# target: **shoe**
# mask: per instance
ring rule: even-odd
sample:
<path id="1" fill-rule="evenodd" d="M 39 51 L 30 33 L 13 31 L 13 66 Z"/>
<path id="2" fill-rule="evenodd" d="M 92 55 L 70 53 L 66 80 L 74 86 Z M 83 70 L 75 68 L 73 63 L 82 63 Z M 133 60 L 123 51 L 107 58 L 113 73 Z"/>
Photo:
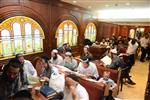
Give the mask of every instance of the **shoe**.
<path id="1" fill-rule="evenodd" d="M 137 84 L 131 80 L 130 81 L 129 79 L 128 84 L 133 85 Z"/>
<path id="2" fill-rule="evenodd" d="M 150 60 L 150 58 L 146 58 L 146 60 Z"/>
<path id="3" fill-rule="evenodd" d="M 133 76 L 128 76 L 131 78 Z"/>
<path id="4" fill-rule="evenodd" d="M 146 62 L 144 60 L 140 60 L 140 62 Z"/>

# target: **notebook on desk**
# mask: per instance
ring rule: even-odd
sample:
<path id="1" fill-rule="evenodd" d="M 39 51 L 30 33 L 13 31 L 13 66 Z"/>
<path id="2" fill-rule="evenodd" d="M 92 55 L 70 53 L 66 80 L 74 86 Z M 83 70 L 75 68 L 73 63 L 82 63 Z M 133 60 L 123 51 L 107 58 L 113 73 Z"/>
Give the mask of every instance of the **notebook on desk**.
<path id="1" fill-rule="evenodd" d="M 33 84 L 31 85 L 39 83 L 39 77 L 32 76 L 28 76 L 27 79 L 29 84 Z"/>
<path id="2" fill-rule="evenodd" d="M 47 85 L 45 85 L 41 87 L 40 90 L 40 91 L 45 97 L 50 98 L 56 95 L 57 93 L 55 90 Z"/>
<path id="3" fill-rule="evenodd" d="M 100 60 L 106 65 L 110 65 L 112 61 L 112 59 L 108 56 L 106 56 L 101 59 Z"/>

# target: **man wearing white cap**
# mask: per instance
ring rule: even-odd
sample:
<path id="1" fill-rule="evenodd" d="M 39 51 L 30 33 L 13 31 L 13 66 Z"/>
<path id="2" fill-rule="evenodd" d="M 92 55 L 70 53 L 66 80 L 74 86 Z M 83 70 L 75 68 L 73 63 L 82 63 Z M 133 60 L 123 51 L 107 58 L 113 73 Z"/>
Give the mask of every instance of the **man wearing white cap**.
<path id="1" fill-rule="evenodd" d="M 63 66 L 64 66 L 68 68 L 73 71 L 76 71 L 77 67 L 78 62 L 77 64 L 77 62 L 73 57 L 71 52 L 66 52 L 65 54 L 65 58 L 63 62 Z"/>
<path id="2" fill-rule="evenodd" d="M 89 97 L 88 93 L 84 87 L 80 84 L 79 83 L 79 77 L 74 74 L 70 74 L 66 76 L 65 79 L 65 85 L 64 92 L 64 96 L 63 100 L 89 100 Z"/>
<path id="3" fill-rule="evenodd" d="M 89 59 L 85 57 L 83 58 L 82 59 L 82 60 L 79 64 L 78 69 L 77 67 L 77 72 L 79 72 L 79 73 L 84 75 L 88 78 L 97 79 L 99 78 L 99 76 L 97 68 L 95 64 L 91 62 L 89 62 Z"/>
<path id="4" fill-rule="evenodd" d="M 50 62 L 53 64 L 58 65 L 63 65 L 63 58 L 58 54 L 58 50 L 54 49 L 53 49 L 51 53 L 51 58 Z"/>

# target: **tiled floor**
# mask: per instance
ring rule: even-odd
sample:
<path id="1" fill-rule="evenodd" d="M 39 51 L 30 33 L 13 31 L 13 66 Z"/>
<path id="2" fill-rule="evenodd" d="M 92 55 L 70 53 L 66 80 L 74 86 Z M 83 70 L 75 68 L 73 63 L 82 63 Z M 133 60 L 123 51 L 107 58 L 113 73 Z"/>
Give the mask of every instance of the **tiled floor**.
<path id="1" fill-rule="evenodd" d="M 127 85 L 129 84 L 123 85 L 123 91 L 120 91 L 119 95 L 116 97 L 121 99 L 124 100 L 144 100 L 144 94 L 146 86 L 146 85 L 148 74 L 149 61 L 147 61 L 143 63 L 138 60 L 136 60 L 136 62 L 132 69 L 131 74 L 129 75 L 133 76 L 131 78 L 135 83 L 136 81 L 136 85 Z"/>

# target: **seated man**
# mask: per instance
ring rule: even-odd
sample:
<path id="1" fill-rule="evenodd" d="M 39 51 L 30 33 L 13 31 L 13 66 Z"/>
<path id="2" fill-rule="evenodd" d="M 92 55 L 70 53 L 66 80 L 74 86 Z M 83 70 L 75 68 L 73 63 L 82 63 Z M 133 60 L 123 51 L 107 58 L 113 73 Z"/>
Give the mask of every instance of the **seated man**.
<path id="1" fill-rule="evenodd" d="M 89 63 L 89 59 L 85 57 L 83 58 L 82 59 L 82 60 L 79 64 L 78 69 L 77 67 L 77 72 L 82 74 L 85 75 L 86 78 L 98 79 L 99 77 L 98 71 L 96 65 L 94 63 L 90 62 Z"/>
<path id="2" fill-rule="evenodd" d="M 60 53 L 64 53 L 65 54 L 67 52 L 72 52 L 72 50 L 69 44 L 70 43 L 65 43 L 60 47 L 58 49 L 59 54 Z"/>
<path id="3" fill-rule="evenodd" d="M 77 64 L 77 62 L 73 57 L 71 52 L 66 52 L 65 54 L 65 58 L 63 62 L 63 66 L 64 66 L 68 68 L 73 71 L 76 71 L 77 67 L 78 62 Z"/>
<path id="4" fill-rule="evenodd" d="M 87 57 L 90 61 L 93 60 L 93 56 L 90 52 L 89 50 L 89 46 L 87 44 L 85 47 L 84 45 L 83 52 L 80 56 L 81 59 L 85 57 Z"/>
<path id="5" fill-rule="evenodd" d="M 23 63 L 23 67 L 24 73 L 28 76 L 26 77 L 31 76 L 37 76 L 37 72 L 35 68 L 34 68 L 32 64 L 29 60 L 25 60 L 23 56 L 23 54 L 19 53 L 15 56 L 17 57 L 15 58 L 19 60 L 22 65 Z"/>
<path id="6" fill-rule="evenodd" d="M 119 69 L 117 68 L 122 66 L 120 64 L 119 66 L 120 59 L 118 55 L 118 53 L 116 49 L 111 49 L 109 53 L 109 57 L 110 57 L 112 61 L 111 62 L 109 65 L 106 66 L 109 67 L 113 69 Z"/>
<path id="7" fill-rule="evenodd" d="M 25 82 L 26 81 L 28 80 L 26 78 L 25 80 L 25 75 L 23 79 L 21 75 L 22 68 L 22 64 L 16 59 L 11 59 L 7 65 L 5 65 L 1 76 L 0 77 L 0 98 L 3 100 L 10 100 L 7 98 L 10 98 L 16 93 L 23 88 L 24 88 Z"/>
<path id="8" fill-rule="evenodd" d="M 41 58 L 42 68 L 43 66 L 42 72 L 40 76 L 41 77 L 45 77 L 49 79 L 50 79 L 52 71 L 52 68 L 49 63 L 50 58 L 47 56 L 42 56 Z"/>
<path id="9" fill-rule="evenodd" d="M 65 85 L 64 96 L 63 100 L 89 100 L 89 96 L 86 90 L 83 86 L 78 83 L 78 77 L 76 75 L 72 74 L 71 74 L 67 76 L 66 75 L 65 82 L 66 84 Z"/>
<path id="10" fill-rule="evenodd" d="M 101 40 L 100 45 L 102 45 L 107 46 L 108 45 L 106 41 L 104 40 L 106 39 L 102 39 L 102 42 Z"/>
<path id="11" fill-rule="evenodd" d="M 112 90 L 114 95 L 116 95 L 114 94 L 118 92 L 116 91 L 117 89 L 117 85 L 113 80 L 109 78 L 110 74 L 110 72 L 107 72 L 105 71 L 102 78 L 101 77 L 98 81 L 103 83 L 104 84 L 108 87 L 108 90 Z M 108 91 L 106 91 L 107 93 L 108 96 Z"/>
<path id="12" fill-rule="evenodd" d="M 65 78 L 63 77 L 65 77 L 64 73 L 61 73 L 58 68 L 54 67 L 52 67 L 51 79 L 50 77 L 49 82 L 49 86 L 56 90 L 58 94 L 59 93 L 60 93 L 64 91 L 65 83 Z"/>
<path id="13" fill-rule="evenodd" d="M 53 49 L 51 53 L 51 57 L 50 61 L 52 64 L 59 65 L 63 65 L 63 58 L 58 54 L 58 50 L 54 49 Z"/>
<path id="14" fill-rule="evenodd" d="M 124 77 L 128 79 L 128 84 L 134 85 L 137 83 L 135 83 L 130 79 L 129 72 L 129 68 L 130 68 L 124 60 L 123 57 L 124 55 L 119 56 L 118 57 L 117 52 L 114 48 L 112 51 L 111 49 L 111 56 L 112 60 L 111 64 L 106 67 L 108 67 L 114 69 L 118 69 L 120 67 L 122 70 L 121 78 L 122 77 Z M 124 68 L 126 70 L 123 70 Z"/>
<path id="15" fill-rule="evenodd" d="M 32 93 L 31 95 L 30 91 L 26 90 L 22 90 L 18 92 L 14 95 L 12 100 L 33 100 L 32 97 Z"/>

